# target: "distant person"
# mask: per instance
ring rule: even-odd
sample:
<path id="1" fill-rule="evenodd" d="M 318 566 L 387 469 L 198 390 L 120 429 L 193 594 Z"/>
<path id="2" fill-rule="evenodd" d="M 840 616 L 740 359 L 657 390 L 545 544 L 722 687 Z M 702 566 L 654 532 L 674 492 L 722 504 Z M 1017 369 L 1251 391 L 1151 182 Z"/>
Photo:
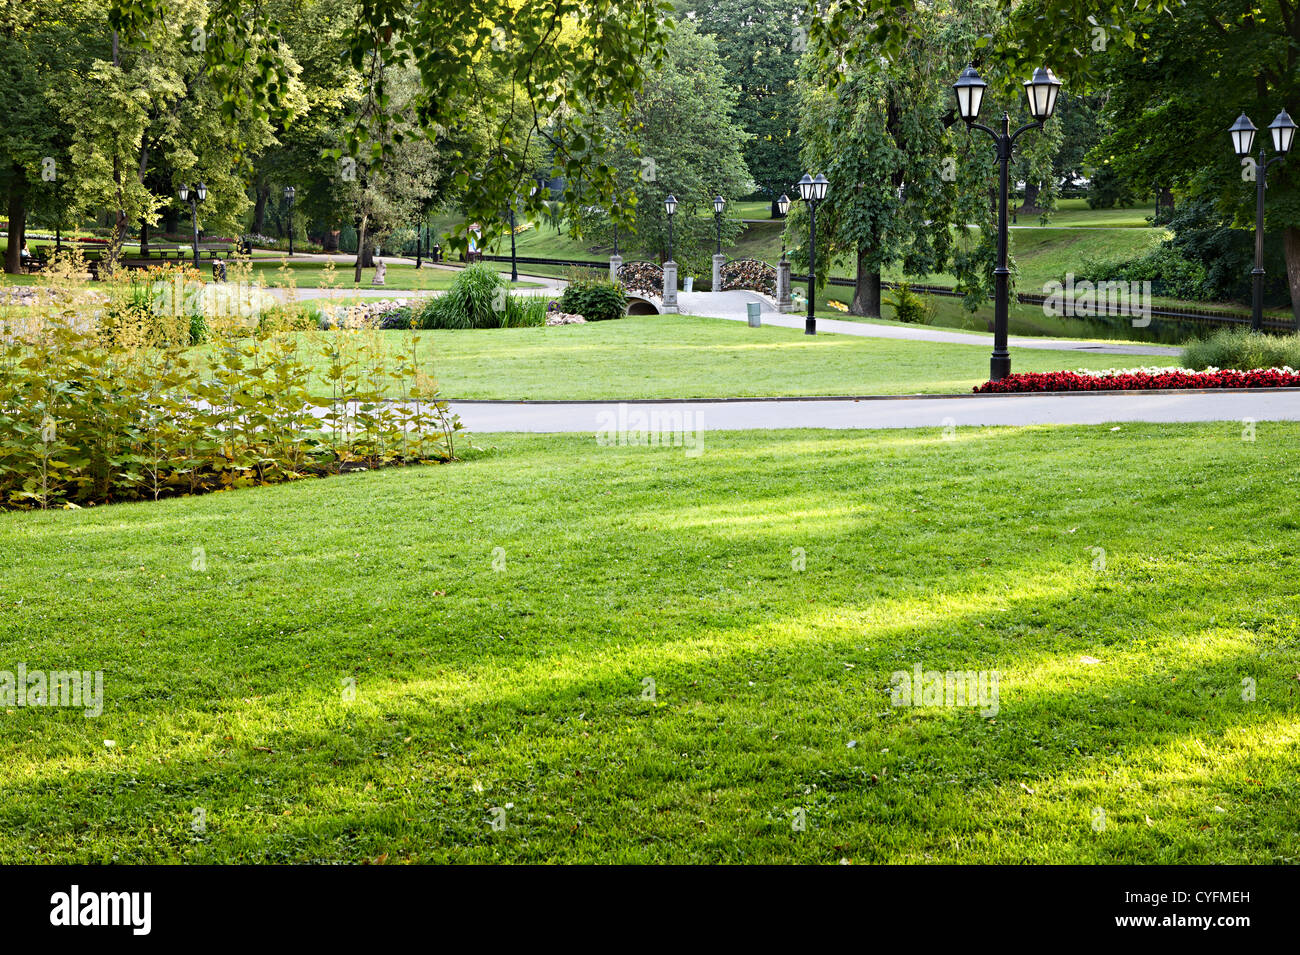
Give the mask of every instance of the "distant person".
<path id="1" fill-rule="evenodd" d="M 32 260 L 32 256 L 24 239 L 24 241 L 20 253 L 20 262 L 23 266 L 27 266 Z"/>

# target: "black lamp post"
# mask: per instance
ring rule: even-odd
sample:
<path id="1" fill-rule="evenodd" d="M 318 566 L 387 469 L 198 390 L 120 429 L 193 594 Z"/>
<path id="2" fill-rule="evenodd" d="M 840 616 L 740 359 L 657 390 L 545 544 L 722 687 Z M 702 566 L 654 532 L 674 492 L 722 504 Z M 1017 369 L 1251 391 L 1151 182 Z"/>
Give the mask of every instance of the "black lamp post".
<path id="1" fill-rule="evenodd" d="M 1053 112 L 1061 84 L 1049 69 L 1039 67 L 1024 85 L 1033 121 L 1011 133 L 1009 116 L 1004 110 L 1000 132 L 977 122 L 983 97 L 987 86 L 972 66 L 967 66 L 954 85 L 959 114 L 969 128 L 978 128 L 991 136 L 996 145 L 999 168 L 998 257 L 994 272 L 995 295 L 994 347 L 990 367 L 990 378 L 995 381 L 1010 375 L 1011 364 L 1008 346 L 1009 285 L 1008 252 L 1008 226 L 1007 222 L 1009 165 L 1015 142 L 1021 134 L 1030 129 L 1041 128 Z"/>
<path id="2" fill-rule="evenodd" d="M 1268 167 L 1275 163 L 1280 162 L 1289 151 L 1293 143 L 1297 126 L 1284 109 L 1269 126 L 1277 155 L 1270 159 L 1266 159 L 1265 146 L 1262 142 L 1256 167 L 1257 194 L 1255 236 L 1255 266 L 1252 272 L 1252 307 L 1251 330 L 1261 331 L 1263 326 L 1263 281 L 1265 273 L 1263 265 L 1264 203 Z M 1243 112 L 1229 130 L 1235 151 L 1241 157 L 1249 157 L 1257 129 Z"/>
<path id="3" fill-rule="evenodd" d="M 665 200 L 664 205 L 668 221 L 668 261 L 673 263 L 673 220 L 678 204 L 675 196 L 670 194 Z"/>
<path id="4" fill-rule="evenodd" d="M 713 206 L 715 213 L 717 236 L 717 254 L 722 255 L 722 236 L 721 232 L 722 218 L 726 203 L 724 198 L 719 195 L 713 200 Z"/>
<path id="5" fill-rule="evenodd" d="M 797 184 L 802 199 L 808 204 L 810 217 L 809 271 L 808 282 L 808 296 L 805 331 L 809 335 L 816 335 L 815 305 L 815 221 L 816 207 L 826 196 L 829 182 L 821 173 L 815 179 L 806 173 Z"/>
<path id="6" fill-rule="evenodd" d="M 179 197 L 182 202 L 189 201 L 191 207 L 193 231 L 193 264 L 196 269 L 201 268 L 197 219 L 197 207 L 200 202 L 205 201 L 207 192 L 205 184 L 200 180 L 195 190 L 191 191 L 188 184 L 182 184 L 179 189 Z"/>
<path id="7" fill-rule="evenodd" d="M 293 186 L 285 186 L 283 193 L 288 205 L 289 248 L 288 253 L 291 257 L 294 253 L 294 226 L 293 213 L 296 191 Z"/>
<path id="8" fill-rule="evenodd" d="M 791 201 L 787 194 L 783 193 L 777 201 L 777 207 L 781 217 L 784 219 L 788 214 L 791 203 Z M 782 235 L 782 259 L 786 259 L 786 250 L 784 232 L 783 228 Z"/>
<path id="9" fill-rule="evenodd" d="M 613 229 L 613 255 L 616 257 L 620 256 L 619 247 L 619 235 L 617 215 L 619 210 L 616 207 L 612 212 L 611 217 Z"/>
<path id="10" fill-rule="evenodd" d="M 509 207 L 509 221 L 511 236 L 511 264 L 512 268 L 511 277 L 511 281 L 515 283 L 519 282 L 517 264 L 516 233 L 515 235 L 516 219 L 513 199 Z"/>

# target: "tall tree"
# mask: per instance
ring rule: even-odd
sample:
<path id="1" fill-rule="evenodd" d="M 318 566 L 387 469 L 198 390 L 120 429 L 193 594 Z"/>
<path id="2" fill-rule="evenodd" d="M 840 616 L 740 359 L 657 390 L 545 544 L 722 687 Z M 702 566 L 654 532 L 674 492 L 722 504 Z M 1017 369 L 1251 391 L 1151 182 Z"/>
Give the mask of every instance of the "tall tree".
<path id="1" fill-rule="evenodd" d="M 867 316 L 880 316 L 882 271 L 898 262 L 909 275 L 939 271 L 958 253 L 951 230 L 936 223 L 966 222 L 969 214 L 985 220 L 988 214 L 960 205 L 959 181 L 979 182 L 988 167 L 981 153 L 953 153 L 957 138 L 948 131 L 956 122 L 948 86 L 934 78 L 953 76 L 973 47 L 981 27 L 995 16 L 990 4 L 974 1 L 957 5 L 941 4 L 914 13 L 916 33 L 892 61 L 853 67 L 846 51 L 855 46 L 855 33 L 849 29 L 842 58 L 807 56 L 804 66 L 801 134 L 805 166 L 826 175 L 832 185 L 818 213 L 818 277 L 824 278 L 836 257 L 855 262 L 856 285 L 850 312 Z M 801 204 L 796 207 L 786 232 L 795 243 L 808 233 L 807 213 Z M 807 265 L 807 248 L 796 247 L 795 262 Z"/>
<path id="2" fill-rule="evenodd" d="M 0 4 L 0 85 L 6 93 L 0 100 L 0 194 L 9 223 L 9 238 L 4 270 L 11 273 L 19 271 L 26 221 L 33 210 L 55 224 L 64 222 L 72 182 L 70 152 L 73 131 L 61 114 L 60 106 L 76 94 L 75 83 L 95 59 L 111 55 L 102 5 L 81 0 L 54 3 L 50 0 L 3 0 Z"/>
<path id="3" fill-rule="evenodd" d="M 727 84 L 738 92 L 731 112 L 736 124 L 751 136 L 744 147 L 744 160 L 758 192 L 770 202 L 773 218 L 777 215 L 777 198 L 789 192 L 802 173 L 800 162 L 798 75 L 801 52 L 806 47 L 807 31 L 801 21 L 799 9 L 784 0 L 690 0 L 679 8 L 704 33 L 714 36 Z"/>
<path id="4" fill-rule="evenodd" d="M 1266 126 L 1282 108 L 1300 116 L 1300 8 L 1291 0 L 1187 0 L 1177 18 L 1153 24 L 1133 49 L 1121 47 L 1108 53 L 1105 73 L 1111 89 L 1110 131 L 1094 154 L 1132 183 L 1176 185 L 1187 198 L 1211 201 L 1225 221 L 1253 228 L 1255 208 L 1254 157 L 1244 162 L 1233 153 L 1226 130 L 1244 110 L 1260 128 L 1255 147 L 1272 142 Z M 1265 227 L 1282 235 L 1292 311 L 1300 324 L 1300 156 L 1300 151 L 1268 171 Z"/>
<path id="5" fill-rule="evenodd" d="M 673 222 L 673 257 L 691 271 L 705 271 L 716 231 L 710 203 L 716 194 L 732 200 L 753 191 L 742 154 L 746 133 L 729 117 L 738 92 L 725 83 L 714 39 L 699 32 L 689 20 L 682 20 L 674 28 L 664 61 L 652 71 L 647 62 L 647 80 L 635 97 L 627 130 L 619 129 L 617 112 L 606 115 L 609 156 L 617 171 L 622 207 L 619 212 L 625 238 L 629 227 L 635 231 L 637 246 L 664 259 L 668 253 L 668 222 L 663 201 L 671 193 L 679 203 Z M 588 203 L 582 230 L 598 241 L 608 241 L 613 227 L 610 221 L 595 203 Z M 733 216 L 723 222 L 723 242 L 732 242 L 743 227 Z"/>
<path id="6" fill-rule="evenodd" d="M 108 258 L 112 263 L 130 224 L 156 225 L 165 209 L 175 203 L 174 185 L 203 179 L 209 190 L 201 210 L 206 227 L 237 229 L 245 204 L 246 161 L 273 141 L 268 117 L 249 110 L 231 112 L 223 101 L 218 82 L 237 82 L 223 69 L 214 70 L 208 57 L 209 47 L 222 45 L 213 8 L 204 0 L 174 0 L 167 18 L 144 22 L 142 29 L 126 32 L 113 27 L 108 7 L 88 6 L 96 15 L 92 22 L 106 40 L 109 54 L 72 73 L 57 107 L 61 121 L 70 131 L 70 192 L 73 211 L 83 215 L 107 208 L 117 222 Z M 287 75 L 277 96 L 284 109 L 302 108 L 292 55 L 282 48 L 279 60 Z"/>

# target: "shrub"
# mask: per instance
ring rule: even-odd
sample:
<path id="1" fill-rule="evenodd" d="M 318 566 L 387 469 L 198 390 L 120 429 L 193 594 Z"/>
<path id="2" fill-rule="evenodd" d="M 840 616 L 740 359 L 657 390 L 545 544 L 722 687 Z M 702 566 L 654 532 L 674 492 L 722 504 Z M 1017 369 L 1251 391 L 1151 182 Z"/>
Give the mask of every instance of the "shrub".
<path id="1" fill-rule="evenodd" d="M 1223 214 L 1212 199 L 1197 199 L 1181 203 L 1168 221 L 1174 236 L 1169 242 L 1183 258 L 1198 263 L 1205 269 L 1206 300 L 1248 302 L 1252 299 L 1250 273 L 1254 264 L 1254 240 L 1250 231 L 1233 228 L 1231 217 Z M 1290 301 L 1282 238 L 1278 233 L 1266 232 L 1264 297 L 1265 307 L 1286 306 Z"/>
<path id="2" fill-rule="evenodd" d="M 913 292 L 909 283 L 902 282 L 897 285 L 893 297 L 886 297 L 883 302 L 893 308 L 896 320 L 906 323 L 930 324 L 934 321 L 936 310 L 932 301 L 927 297 Z"/>
<path id="3" fill-rule="evenodd" d="M 1150 281 L 1152 294 L 1202 302 L 1213 297 L 1204 266 L 1185 257 L 1169 242 L 1162 243 L 1132 259 L 1105 262 L 1084 258 L 1082 266 L 1075 274 L 1075 281 L 1108 282 L 1114 281 L 1131 282 Z"/>
<path id="4" fill-rule="evenodd" d="M 241 320 L 226 324 L 214 319 L 211 344 L 201 349 L 123 343 L 125 336 L 106 334 L 93 318 L 93 301 L 82 301 L 82 308 L 25 309 L 21 316 L 0 320 L 0 508 L 81 506 L 269 484 L 363 468 L 454 459 L 453 435 L 461 426 L 416 363 L 418 339 L 412 334 L 410 349 L 394 349 L 376 333 L 316 334 L 282 333 Z M 312 358 L 325 360 L 325 370 L 313 369 Z"/>
<path id="5" fill-rule="evenodd" d="M 1267 335 L 1244 328 L 1225 328 L 1217 331 L 1208 338 L 1190 343 L 1183 351 L 1182 360 L 1186 367 L 1199 370 L 1209 368 L 1244 370 L 1278 368 L 1300 368 L 1300 335 L 1278 336 Z"/>
<path id="6" fill-rule="evenodd" d="M 338 250 L 343 253 L 354 254 L 358 251 L 358 244 L 359 238 L 356 229 L 350 225 L 345 225 L 339 230 Z"/>
<path id="7" fill-rule="evenodd" d="M 1087 203 L 1091 209 L 1106 209 L 1130 206 L 1135 202 L 1136 197 L 1131 187 L 1112 168 L 1103 166 L 1095 171 L 1088 188 Z"/>
<path id="8" fill-rule="evenodd" d="M 507 297 L 504 323 L 505 327 L 535 327 L 544 326 L 546 321 L 548 300 L 544 297 L 534 296 L 512 296 Z"/>
<path id="9" fill-rule="evenodd" d="M 580 314 L 588 321 L 612 320 L 624 317 L 627 305 L 625 287 L 619 282 L 604 279 L 596 280 L 578 281 L 567 286 L 559 299 L 559 307 L 561 311 L 572 314 Z"/>
<path id="10" fill-rule="evenodd" d="M 105 281 L 107 303 L 100 318 L 98 331 L 107 344 L 119 347 L 155 347 L 182 346 L 201 343 L 208 336 L 204 294 L 205 285 L 197 271 L 188 265 L 168 264 L 141 270 L 120 269 Z"/>

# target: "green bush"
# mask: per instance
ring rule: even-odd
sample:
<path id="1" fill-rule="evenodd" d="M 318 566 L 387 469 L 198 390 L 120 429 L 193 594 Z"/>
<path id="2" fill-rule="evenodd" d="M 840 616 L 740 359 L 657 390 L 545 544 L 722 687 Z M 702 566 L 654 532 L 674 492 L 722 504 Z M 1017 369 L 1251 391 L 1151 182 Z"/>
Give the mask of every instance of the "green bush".
<path id="1" fill-rule="evenodd" d="M 1163 243 L 1132 259 L 1113 261 L 1098 261 L 1085 258 L 1079 270 L 1075 274 L 1075 281 L 1106 282 L 1115 281 L 1130 282 L 1150 281 L 1152 294 L 1194 301 L 1204 301 L 1213 298 L 1214 292 L 1207 280 L 1206 269 L 1202 264 L 1185 258 L 1169 241 Z"/>
<path id="2" fill-rule="evenodd" d="M 559 301 L 560 310 L 567 313 L 581 315 L 588 321 L 612 320 L 624 317 L 626 310 L 626 292 L 621 282 L 604 279 L 589 279 L 575 282 L 567 286 Z"/>
<path id="3" fill-rule="evenodd" d="M 905 323 L 930 324 L 935 320 L 936 308 L 930 299 L 913 291 L 909 283 L 898 283 L 893 296 L 884 298 L 884 303 L 892 307 L 897 320 Z"/>
<path id="4" fill-rule="evenodd" d="M 84 505 L 159 498 L 281 482 L 363 468 L 453 459 L 455 432 L 461 427 L 417 364 L 414 335 L 409 350 L 394 350 L 375 335 L 320 336 L 303 348 L 302 335 L 214 320 L 210 345 L 199 350 L 178 342 L 161 346 L 136 340 L 124 323 L 109 335 L 91 319 L 69 323 L 61 305 L 47 312 L 0 318 L 0 509 Z M 323 349 L 328 360 L 325 371 L 313 370 L 312 360 Z M 91 316 L 94 303 L 86 300 L 74 312 Z M 393 395 L 415 400 L 391 402 Z"/>
<path id="5" fill-rule="evenodd" d="M 1205 339 L 1193 342 L 1183 349 L 1182 358 L 1183 366 L 1196 370 L 1203 370 L 1210 367 L 1237 370 L 1265 369 L 1275 367 L 1300 368 L 1300 335 L 1272 336 L 1241 328 L 1224 328 Z"/>
<path id="6" fill-rule="evenodd" d="M 357 253 L 358 241 L 358 235 L 356 229 L 350 225 L 345 225 L 340 229 L 338 247 L 339 251 L 344 253 L 353 254 Z"/>
<path id="7" fill-rule="evenodd" d="M 1131 206 L 1137 200 L 1134 192 L 1127 182 L 1120 177 L 1113 169 L 1103 166 L 1094 172 L 1088 189 L 1087 202 L 1091 209 L 1106 209 Z"/>
<path id="8" fill-rule="evenodd" d="M 195 270 L 183 264 L 171 264 L 142 270 L 120 270 L 106 280 L 107 300 L 99 325 L 99 332 L 106 344 L 118 347 L 162 347 L 200 344 L 208 338 L 208 323 L 204 311 L 204 284 Z"/>

